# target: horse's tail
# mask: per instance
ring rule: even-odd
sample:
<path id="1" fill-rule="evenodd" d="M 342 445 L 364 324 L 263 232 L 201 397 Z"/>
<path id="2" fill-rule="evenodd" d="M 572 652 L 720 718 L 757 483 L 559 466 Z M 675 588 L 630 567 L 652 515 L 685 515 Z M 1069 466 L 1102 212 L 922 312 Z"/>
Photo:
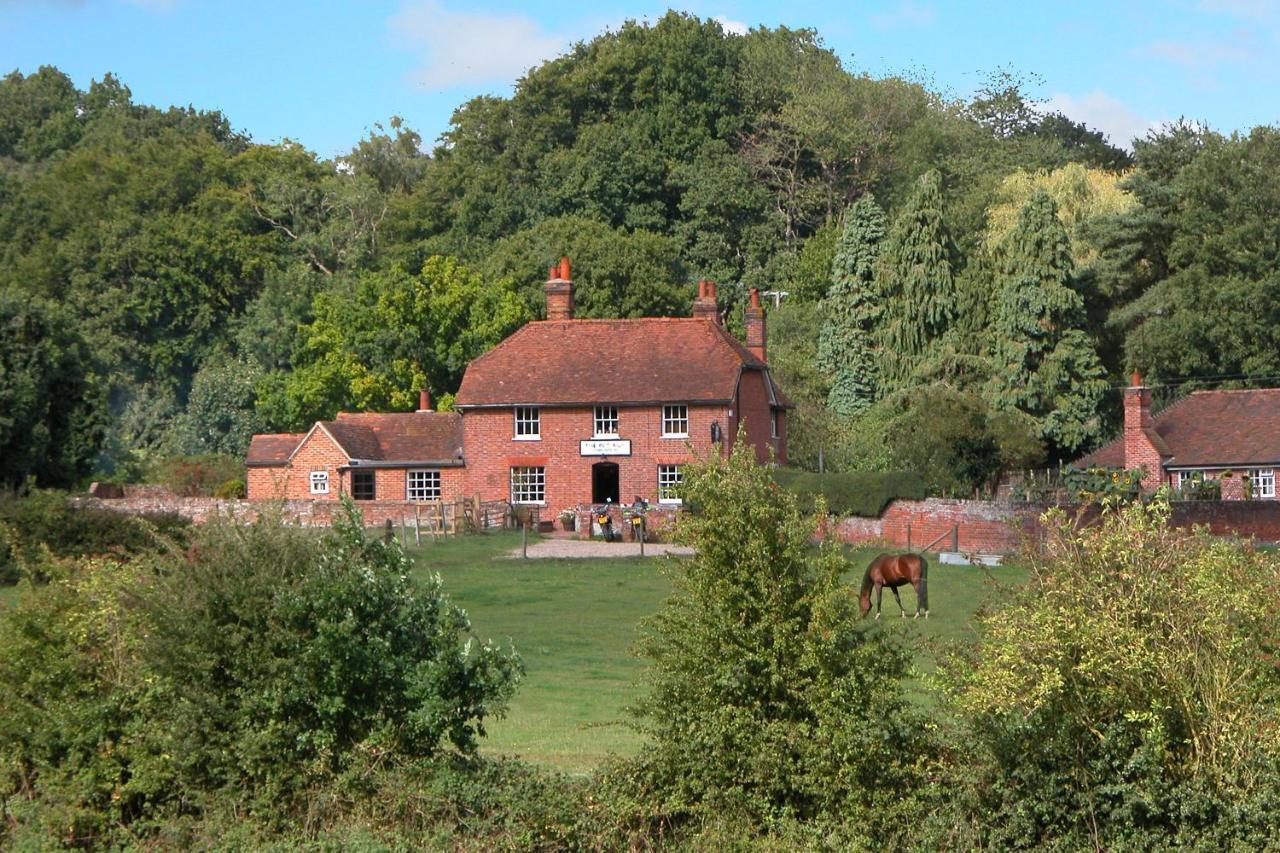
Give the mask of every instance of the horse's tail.
<path id="1" fill-rule="evenodd" d="M 919 608 L 927 613 L 929 607 L 928 602 L 927 585 L 928 563 L 924 556 L 920 554 L 920 582 L 918 598 L 919 600 Z"/>

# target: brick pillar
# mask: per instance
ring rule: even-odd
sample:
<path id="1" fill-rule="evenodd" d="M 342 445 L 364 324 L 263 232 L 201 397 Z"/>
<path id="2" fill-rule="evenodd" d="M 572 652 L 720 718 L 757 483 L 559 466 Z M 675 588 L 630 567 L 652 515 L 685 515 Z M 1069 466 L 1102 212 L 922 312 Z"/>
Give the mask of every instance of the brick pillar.
<path id="1" fill-rule="evenodd" d="M 568 257 L 562 257 L 558 265 L 549 268 L 548 279 L 544 286 L 546 297 L 547 320 L 573 320 L 573 283 L 571 279 L 570 261 Z"/>
<path id="2" fill-rule="evenodd" d="M 719 324 L 719 312 L 717 302 L 716 282 L 701 279 L 698 283 L 698 295 L 693 302 L 692 317 L 700 319 L 706 319 Z"/>
<path id="3" fill-rule="evenodd" d="M 1125 469 L 1145 468 L 1146 472 L 1141 485 L 1144 490 L 1153 491 L 1165 481 L 1161 455 L 1152 443 L 1147 432 L 1155 430 L 1150 408 L 1150 389 L 1142 384 L 1142 377 L 1136 371 L 1131 377 L 1131 386 L 1124 391 L 1124 427 Z"/>
<path id="4" fill-rule="evenodd" d="M 758 288 L 750 288 L 750 302 L 744 313 L 747 349 L 760 360 L 767 362 L 766 331 L 764 312 L 760 302 Z"/>

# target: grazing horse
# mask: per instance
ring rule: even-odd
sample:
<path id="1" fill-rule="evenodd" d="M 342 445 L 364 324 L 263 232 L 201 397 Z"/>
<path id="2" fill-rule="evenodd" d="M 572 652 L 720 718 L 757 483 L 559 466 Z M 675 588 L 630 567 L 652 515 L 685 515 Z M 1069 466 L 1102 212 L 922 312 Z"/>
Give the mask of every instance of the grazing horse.
<path id="1" fill-rule="evenodd" d="M 928 619 L 927 576 L 927 563 L 923 556 L 916 554 L 893 555 L 881 554 L 872 561 L 865 572 L 860 591 L 860 615 L 865 618 L 871 607 L 871 591 L 874 586 L 876 597 L 876 619 L 880 618 L 882 588 L 888 585 L 902 612 L 902 617 L 906 616 L 897 588 L 909 583 L 915 588 L 917 596 L 917 609 L 914 617 L 918 619 L 922 612 Z"/>

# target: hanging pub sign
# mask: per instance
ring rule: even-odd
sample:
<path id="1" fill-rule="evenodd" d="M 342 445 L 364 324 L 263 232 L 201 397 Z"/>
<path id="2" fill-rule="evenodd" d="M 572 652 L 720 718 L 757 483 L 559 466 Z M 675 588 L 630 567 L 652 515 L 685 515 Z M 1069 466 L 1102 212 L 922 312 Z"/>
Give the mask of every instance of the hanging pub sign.
<path id="1" fill-rule="evenodd" d="M 631 440 L 609 439 L 580 440 L 580 456 L 631 456 Z"/>

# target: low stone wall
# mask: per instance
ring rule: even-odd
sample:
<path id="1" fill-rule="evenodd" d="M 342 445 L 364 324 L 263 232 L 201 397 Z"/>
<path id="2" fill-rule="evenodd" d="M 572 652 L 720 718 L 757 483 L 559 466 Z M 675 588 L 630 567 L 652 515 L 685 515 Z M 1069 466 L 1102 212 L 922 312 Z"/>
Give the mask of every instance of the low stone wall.
<path id="1" fill-rule="evenodd" d="M 266 502 L 202 497 L 180 497 L 161 487 L 136 491 L 131 496 L 126 486 L 126 497 L 118 499 L 101 499 L 93 497 L 74 497 L 72 503 L 130 514 L 155 513 L 173 513 L 199 524 L 218 518 L 231 518 L 242 523 L 253 523 L 265 513 L 278 514 L 288 523 L 304 526 L 329 527 L 342 511 L 342 503 L 335 500 L 295 500 Z M 394 525 L 413 528 L 419 515 L 423 516 L 423 530 L 427 530 L 426 514 L 429 506 L 406 501 L 362 501 L 355 503 L 363 516 L 366 526 L 383 526 L 389 519 Z M 486 502 L 481 505 L 481 521 L 485 528 L 499 528 L 507 525 L 510 512 L 507 502 Z"/>

